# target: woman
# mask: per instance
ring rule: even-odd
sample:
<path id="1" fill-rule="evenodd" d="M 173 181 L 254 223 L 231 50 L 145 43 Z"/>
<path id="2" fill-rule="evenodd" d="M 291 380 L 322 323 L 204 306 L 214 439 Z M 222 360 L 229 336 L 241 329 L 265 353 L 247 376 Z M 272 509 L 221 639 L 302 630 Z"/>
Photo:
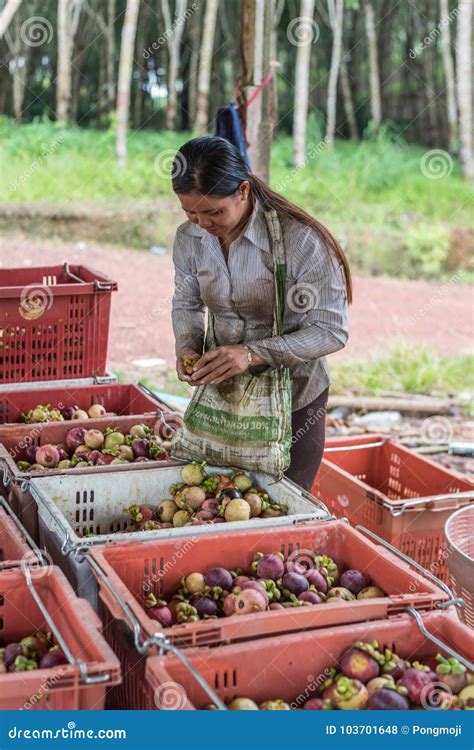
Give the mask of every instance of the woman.
<path id="1" fill-rule="evenodd" d="M 324 226 L 290 201 L 271 190 L 269 186 L 250 172 L 238 150 L 223 138 L 201 137 L 190 140 L 179 149 L 173 167 L 172 184 L 188 220 L 178 228 L 174 245 L 175 287 L 172 309 L 173 329 L 175 333 L 178 377 L 194 385 L 221 383 L 251 368 L 253 374 L 269 368 L 289 368 L 292 384 L 292 429 L 291 464 L 286 475 L 305 489 L 310 489 L 320 464 L 324 448 L 326 407 L 330 381 L 325 356 L 344 347 L 348 337 L 347 308 L 352 296 L 350 272 L 346 258 L 339 244 Z M 270 240 L 263 212 L 275 208 L 281 225 L 286 254 L 287 290 L 285 304 L 284 335 L 273 336 L 274 281 Z M 206 306 L 213 313 L 216 347 L 203 354 Z"/>

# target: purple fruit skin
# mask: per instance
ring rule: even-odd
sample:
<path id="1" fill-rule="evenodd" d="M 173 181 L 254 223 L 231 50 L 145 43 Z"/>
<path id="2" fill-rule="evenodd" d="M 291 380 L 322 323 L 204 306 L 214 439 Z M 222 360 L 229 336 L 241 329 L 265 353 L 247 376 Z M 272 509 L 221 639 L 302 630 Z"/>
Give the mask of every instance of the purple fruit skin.
<path id="1" fill-rule="evenodd" d="M 295 561 L 288 560 L 284 566 L 284 573 L 296 573 L 300 575 L 305 575 L 307 571 L 306 567 Z"/>
<path id="2" fill-rule="evenodd" d="M 319 592 L 326 593 L 328 588 L 327 581 L 324 575 L 315 569 L 309 569 L 305 574 L 305 576 L 308 581 L 310 585 L 314 585 Z"/>
<path id="3" fill-rule="evenodd" d="M 170 627 L 173 623 L 173 616 L 171 612 L 168 607 L 164 606 L 160 607 L 153 607 L 146 610 L 147 615 L 152 619 L 160 623 L 164 627 Z"/>
<path id="4" fill-rule="evenodd" d="M 285 610 L 285 608 L 281 603 L 277 602 L 271 602 L 269 606 L 269 610 L 275 611 L 278 610 Z"/>
<path id="5" fill-rule="evenodd" d="M 69 449 L 74 451 L 78 447 L 83 444 L 83 439 L 86 432 L 85 428 L 78 427 L 70 429 L 66 436 L 66 444 Z"/>
<path id="6" fill-rule="evenodd" d="M 286 573 L 283 577 L 282 582 L 282 586 L 290 592 L 298 596 L 309 588 L 309 583 L 307 579 L 303 576 L 296 573 Z"/>
<path id="7" fill-rule="evenodd" d="M 233 499 L 238 499 L 242 497 L 241 493 L 236 489 L 234 488 L 228 488 L 219 493 L 218 498 L 220 502 L 226 498 Z"/>
<path id="8" fill-rule="evenodd" d="M 380 675 L 380 667 L 376 660 L 372 658 L 369 654 L 357 648 L 352 648 L 343 654 L 340 660 L 340 668 L 342 673 L 349 678 L 359 680 L 365 683 Z"/>
<path id="9" fill-rule="evenodd" d="M 249 581 L 244 582 L 240 585 L 241 590 L 252 589 L 256 591 L 261 594 L 264 598 L 266 602 L 267 608 L 269 604 L 269 597 L 267 592 L 263 585 L 257 581 L 247 580 Z"/>
<path id="10" fill-rule="evenodd" d="M 299 600 L 308 602 L 312 604 L 318 604 L 322 603 L 322 599 L 318 596 L 316 592 L 310 591 L 306 591 L 299 594 L 298 598 Z"/>
<path id="11" fill-rule="evenodd" d="M 133 442 L 131 447 L 136 458 L 145 457 L 149 457 L 149 443 L 146 439 L 136 438 Z"/>
<path id="12" fill-rule="evenodd" d="M 68 406 L 61 409 L 60 410 L 61 414 L 65 420 L 71 420 L 76 410 L 76 407 L 72 406 Z"/>
<path id="13" fill-rule="evenodd" d="M 206 575 L 206 584 L 211 587 L 218 586 L 225 590 L 231 591 L 233 584 L 233 580 L 231 575 L 228 570 L 221 567 L 216 567 L 209 570 Z"/>
<path id="14" fill-rule="evenodd" d="M 233 588 L 237 587 L 241 587 L 242 584 L 247 581 L 251 580 L 248 576 L 242 575 L 241 576 L 237 576 L 233 581 Z"/>
<path id="15" fill-rule="evenodd" d="M 344 572 L 341 576 L 339 585 L 347 589 L 356 595 L 363 589 L 369 586 L 370 582 L 364 574 L 357 570 L 352 569 Z"/>
<path id="16" fill-rule="evenodd" d="M 3 657 L 4 663 L 8 670 L 14 663 L 17 656 L 23 655 L 23 650 L 20 644 L 16 643 L 9 643 L 5 648 Z"/>
<path id="17" fill-rule="evenodd" d="M 39 663 L 39 669 L 47 668 L 51 668 L 66 664 L 68 663 L 67 659 L 62 652 L 58 651 L 50 651 L 42 657 Z"/>
<path id="18" fill-rule="evenodd" d="M 192 600 L 192 606 L 196 608 L 198 614 L 201 618 L 213 616 L 217 616 L 218 612 L 218 607 L 216 602 L 206 597 L 197 597 Z"/>
<path id="19" fill-rule="evenodd" d="M 258 562 L 256 571 L 258 578 L 276 580 L 284 575 L 284 564 L 282 558 L 276 554 L 266 554 Z"/>
<path id="20" fill-rule="evenodd" d="M 308 700 L 307 700 L 303 706 L 303 710 L 323 710 L 323 706 L 324 702 L 323 699 L 319 698 L 313 698 Z"/>
<path id="21" fill-rule="evenodd" d="M 379 688 L 369 697 L 367 708 L 373 710 L 408 710 L 409 706 L 407 699 L 392 689 L 383 688 Z"/>
<path id="22" fill-rule="evenodd" d="M 36 463 L 36 453 L 38 446 L 34 445 L 29 445 L 25 448 L 24 453 L 24 459 L 31 464 L 32 464 Z"/>
<path id="23" fill-rule="evenodd" d="M 410 668 L 405 671 L 399 683 L 408 690 L 408 694 L 411 701 L 417 704 L 419 704 L 421 700 L 421 694 L 424 687 L 438 678 L 433 672 L 423 672 L 414 668 Z"/>

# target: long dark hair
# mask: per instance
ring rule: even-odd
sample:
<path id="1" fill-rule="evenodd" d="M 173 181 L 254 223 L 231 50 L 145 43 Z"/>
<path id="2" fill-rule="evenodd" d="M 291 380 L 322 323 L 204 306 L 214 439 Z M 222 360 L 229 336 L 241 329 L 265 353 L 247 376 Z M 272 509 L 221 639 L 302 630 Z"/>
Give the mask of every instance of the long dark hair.
<path id="1" fill-rule="evenodd" d="M 218 137 L 196 137 L 183 144 L 177 152 L 172 167 L 172 186 L 175 194 L 186 194 L 194 192 L 209 196 L 228 197 L 236 193 L 242 181 L 249 181 L 252 195 L 258 199 L 265 210 L 275 209 L 279 216 L 298 221 L 312 228 L 317 235 L 340 260 L 344 270 L 348 303 L 352 302 L 352 283 L 349 265 L 342 247 L 325 226 L 309 214 L 280 194 L 274 191 L 262 180 L 250 172 L 242 156 L 236 147 L 224 138 Z"/>

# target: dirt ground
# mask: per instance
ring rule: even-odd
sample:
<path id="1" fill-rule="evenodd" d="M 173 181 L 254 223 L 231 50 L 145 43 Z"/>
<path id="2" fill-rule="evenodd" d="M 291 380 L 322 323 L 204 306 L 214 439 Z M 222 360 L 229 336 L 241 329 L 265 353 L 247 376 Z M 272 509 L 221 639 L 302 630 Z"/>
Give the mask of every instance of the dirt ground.
<path id="1" fill-rule="evenodd" d="M 36 240 L 21 234 L 0 237 L 0 267 L 61 264 L 65 261 L 86 264 L 105 273 L 118 282 L 119 291 L 113 295 L 109 357 L 110 369 L 129 372 L 133 361 L 163 358 L 169 365 L 174 365 L 174 345 L 170 319 L 170 307 L 173 290 L 173 267 L 170 255 L 159 256 L 149 253 L 112 246 L 47 240 Z M 386 350 L 395 339 L 402 338 L 416 345 L 427 345 L 434 351 L 446 355 L 470 351 L 472 347 L 473 296 L 471 287 L 447 282 L 432 283 L 385 278 L 366 278 L 356 276 L 354 282 L 354 303 L 350 312 L 350 338 L 345 350 L 332 356 L 347 359 L 363 358 Z M 145 366 L 143 376 L 149 375 Z"/>

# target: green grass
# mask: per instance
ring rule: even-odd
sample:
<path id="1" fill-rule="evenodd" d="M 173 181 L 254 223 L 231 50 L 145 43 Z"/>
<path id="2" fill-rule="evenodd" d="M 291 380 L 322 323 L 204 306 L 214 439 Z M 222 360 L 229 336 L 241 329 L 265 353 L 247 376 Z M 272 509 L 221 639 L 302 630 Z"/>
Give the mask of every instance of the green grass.
<path id="1" fill-rule="evenodd" d="M 438 396 L 452 396 L 460 393 L 471 394 L 471 408 L 474 391 L 474 355 L 459 355 L 448 357 L 439 356 L 422 347 L 413 347 L 399 341 L 392 349 L 389 355 L 383 358 L 377 357 L 347 363 L 343 361 L 330 363 L 330 368 L 332 379 L 331 393 L 341 395 L 362 395 L 377 396 L 386 391 L 396 391 L 404 393 L 427 394 Z"/>
<path id="2" fill-rule="evenodd" d="M 435 278 L 443 275 L 451 230 L 461 227 L 474 229 L 474 191 L 471 185 L 461 179 L 458 161 L 443 157 L 450 173 L 439 179 L 430 179 L 423 174 L 421 166 L 426 150 L 421 147 L 397 143 L 384 134 L 376 141 L 364 141 L 357 145 L 339 141 L 331 151 L 311 126 L 308 143 L 309 163 L 302 169 L 292 170 L 292 138 L 277 135 L 272 154 L 271 184 L 328 225 L 345 246 L 353 266 L 366 273 Z M 130 133 L 128 167 L 118 168 L 114 154 L 114 132 L 65 128 L 46 121 L 20 125 L 0 117 L 0 202 L 55 202 L 63 204 L 80 202 L 124 204 L 132 200 L 173 200 L 168 173 L 173 153 L 191 134 L 184 133 L 143 131 Z M 162 158 L 164 168 L 161 174 L 155 168 Z"/>

